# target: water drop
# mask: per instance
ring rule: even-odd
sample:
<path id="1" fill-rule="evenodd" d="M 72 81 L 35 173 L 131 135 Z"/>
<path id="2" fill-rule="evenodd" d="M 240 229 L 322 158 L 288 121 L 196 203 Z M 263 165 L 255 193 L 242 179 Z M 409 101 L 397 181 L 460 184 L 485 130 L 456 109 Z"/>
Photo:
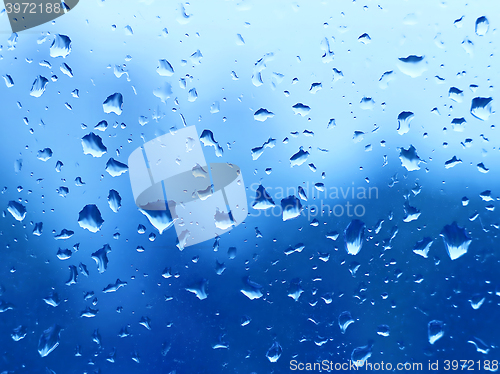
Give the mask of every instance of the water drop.
<path id="1" fill-rule="evenodd" d="M 99 273 L 103 273 L 107 270 L 108 260 L 107 254 L 112 251 L 108 244 L 105 244 L 102 248 L 92 254 L 92 260 L 93 258 L 96 262 L 98 269 Z"/>
<path id="2" fill-rule="evenodd" d="M 163 103 L 166 103 L 167 99 L 171 97 L 172 93 L 172 87 L 170 83 L 166 82 L 164 82 L 161 86 L 153 90 L 153 92 L 154 96 L 158 97 Z"/>
<path id="3" fill-rule="evenodd" d="M 305 161 L 306 162 L 309 156 L 310 155 L 308 151 L 304 151 L 302 147 L 300 147 L 299 151 L 293 155 L 290 159 L 290 165 L 291 167 L 298 166 L 302 165 Z"/>
<path id="4" fill-rule="evenodd" d="M 119 288 L 124 287 L 128 284 L 126 283 L 128 282 L 120 281 L 120 279 L 117 279 L 115 283 L 108 284 L 103 290 L 104 293 L 116 292 Z"/>
<path id="5" fill-rule="evenodd" d="M 351 361 L 356 365 L 359 367 L 363 366 L 366 360 L 367 360 L 371 357 L 372 353 L 372 346 L 373 345 L 369 344 L 368 345 L 354 348 L 351 355 Z"/>
<path id="6" fill-rule="evenodd" d="M 231 215 L 222 210 L 220 212 L 218 207 L 214 216 L 214 223 L 216 227 L 222 230 L 226 230 L 232 227 L 235 223 Z"/>
<path id="7" fill-rule="evenodd" d="M 448 169 L 453 167 L 457 165 L 462 163 L 462 160 L 459 159 L 455 156 L 454 156 L 449 160 L 445 161 L 445 168 Z"/>
<path id="8" fill-rule="evenodd" d="M 61 300 L 56 292 L 51 291 L 47 297 L 43 298 L 43 301 L 47 304 L 53 307 L 57 307 L 59 305 Z"/>
<path id="9" fill-rule="evenodd" d="M 21 340 L 26 337 L 27 333 L 27 327 L 26 327 L 22 325 L 17 326 L 19 327 L 14 328 L 13 332 L 11 334 L 11 338 L 16 342 Z"/>
<path id="10" fill-rule="evenodd" d="M 366 33 L 365 33 L 358 37 L 358 41 L 362 43 L 363 44 L 368 44 L 372 41 L 371 40 L 370 36 Z"/>
<path id="11" fill-rule="evenodd" d="M 484 163 L 480 162 L 482 163 L 477 164 L 478 171 L 482 173 L 488 173 L 489 171 L 489 169 L 485 167 Z"/>
<path id="12" fill-rule="evenodd" d="M 441 321 L 435 320 L 428 322 L 428 339 L 430 344 L 433 344 L 438 340 L 443 337 L 444 333 L 444 323 Z"/>
<path id="13" fill-rule="evenodd" d="M 158 61 L 157 73 L 161 76 L 171 76 L 174 74 L 174 70 L 172 66 L 167 60 L 163 59 L 162 59 Z"/>
<path id="14" fill-rule="evenodd" d="M 288 296 L 292 298 L 293 300 L 297 302 L 304 291 L 301 286 L 301 280 L 299 279 L 295 279 L 290 282 L 290 286 L 288 292 Z"/>
<path id="15" fill-rule="evenodd" d="M 128 166 L 127 165 L 115 160 L 114 158 L 111 158 L 107 161 L 105 169 L 112 177 L 116 177 L 119 176 L 124 173 L 128 170 Z"/>
<path id="16" fill-rule="evenodd" d="M 43 229 L 43 222 L 37 222 L 39 223 L 35 223 L 35 226 L 32 233 L 37 236 L 41 236 Z"/>
<path id="17" fill-rule="evenodd" d="M 204 279 L 203 279 L 186 288 L 186 291 L 188 291 L 194 294 L 195 294 L 198 299 L 203 300 L 207 298 L 208 297 L 206 289 L 207 288 L 208 280 Z"/>
<path id="18" fill-rule="evenodd" d="M 33 83 L 30 91 L 30 95 L 34 97 L 39 97 L 45 92 L 47 84 L 48 84 L 48 79 L 40 75 L 35 79 Z"/>
<path id="19" fill-rule="evenodd" d="M 414 253 L 426 258 L 428 257 L 428 253 L 432 244 L 433 244 L 433 240 L 432 239 L 428 237 L 424 237 L 424 238 L 416 243 L 413 249 Z"/>
<path id="20" fill-rule="evenodd" d="M 12 310 L 15 308 L 14 305 L 8 302 L 6 302 L 2 300 L 0 300 L 0 313 L 3 313 L 7 311 Z"/>
<path id="21" fill-rule="evenodd" d="M 191 102 L 195 102 L 198 97 L 198 96 L 197 92 L 195 88 L 193 88 L 189 90 L 188 95 L 188 101 Z"/>
<path id="22" fill-rule="evenodd" d="M 73 72 L 71 68 L 65 63 L 62 63 L 60 67 L 61 72 L 66 75 L 70 77 L 71 79 L 73 76 Z"/>
<path id="23" fill-rule="evenodd" d="M 251 281 L 249 277 L 245 277 L 243 281 L 244 281 L 244 287 L 239 291 L 241 292 L 247 297 L 251 300 L 258 299 L 262 297 L 263 295 L 261 290 L 262 288 L 263 287 L 255 282 Z"/>
<path id="24" fill-rule="evenodd" d="M 333 82 L 335 82 L 343 78 L 344 76 L 342 72 L 343 71 L 338 70 L 337 68 L 333 68 Z"/>
<path id="25" fill-rule="evenodd" d="M 53 42 L 51 46 L 50 47 L 50 56 L 54 58 L 57 57 L 62 57 L 64 58 L 68 56 L 71 51 L 71 40 L 68 36 L 64 35 L 56 34 Z"/>
<path id="26" fill-rule="evenodd" d="M 370 110 L 374 108 L 375 103 L 373 99 L 369 97 L 363 97 L 360 102 L 360 108 L 364 110 Z"/>
<path id="27" fill-rule="evenodd" d="M 332 61 L 333 61 L 334 56 L 334 52 L 330 50 L 330 44 L 328 38 L 325 37 L 321 42 L 320 45 L 321 50 L 324 51 L 324 55 L 323 53 L 322 58 L 323 63 L 328 63 Z"/>
<path id="28" fill-rule="evenodd" d="M 483 97 L 477 97 L 473 98 L 470 111 L 473 116 L 481 120 L 486 121 L 489 117 L 492 112 L 492 97 L 487 98 Z"/>
<path id="29" fill-rule="evenodd" d="M 345 311 L 341 313 L 338 318 L 338 323 L 342 334 L 344 334 L 349 325 L 350 325 L 355 322 L 350 312 L 349 311 Z"/>
<path id="30" fill-rule="evenodd" d="M 288 197 L 281 200 L 282 213 L 282 217 L 283 221 L 286 221 L 297 217 L 301 215 L 302 209 L 302 204 L 301 204 L 299 199 L 293 195 L 288 196 Z"/>
<path id="31" fill-rule="evenodd" d="M 309 113 L 309 112 L 311 109 L 310 107 L 306 105 L 301 103 L 298 103 L 292 106 L 292 108 L 293 110 L 295 115 L 300 114 L 298 115 L 305 116 Z"/>
<path id="32" fill-rule="evenodd" d="M 59 248 L 57 253 L 57 257 L 61 260 L 65 260 L 70 258 L 72 256 L 73 252 L 69 249 L 63 249 Z"/>
<path id="33" fill-rule="evenodd" d="M 70 275 L 69 279 L 66 283 L 67 286 L 70 286 L 77 283 L 77 276 L 78 274 L 76 266 L 72 265 L 69 266 L 70 271 Z"/>
<path id="34" fill-rule="evenodd" d="M 392 71 L 387 71 L 383 73 L 383 74 L 379 80 L 379 86 L 381 89 L 385 89 L 388 87 L 388 83 L 393 80 L 395 80 L 395 75 L 393 71 L 391 70 Z"/>
<path id="35" fill-rule="evenodd" d="M 466 120 L 462 117 L 460 118 L 454 118 L 451 123 L 452 124 L 452 128 L 453 130 L 458 132 L 462 132 L 465 130 Z"/>
<path id="36" fill-rule="evenodd" d="M 400 155 L 399 157 L 403 166 L 409 171 L 413 171 L 421 169 L 418 165 L 421 161 L 417 153 L 416 154 L 416 150 L 411 144 L 407 151 L 404 147 L 400 149 Z"/>
<path id="37" fill-rule="evenodd" d="M 114 113 L 118 115 L 121 115 L 123 107 L 123 97 L 121 93 L 114 93 L 106 98 L 106 99 L 103 103 L 103 109 L 105 113 Z"/>
<path id="38" fill-rule="evenodd" d="M 411 207 L 407 201 L 404 205 L 404 208 L 405 216 L 403 219 L 404 222 L 410 222 L 416 220 L 417 220 L 421 213 L 418 209 L 412 206 Z"/>
<path id="39" fill-rule="evenodd" d="M 397 66 L 401 72 L 413 78 L 419 77 L 421 75 L 427 70 L 427 63 L 424 59 L 424 56 L 409 55 L 408 57 L 400 58 L 398 60 Z"/>
<path id="40" fill-rule="evenodd" d="M 219 144 L 214 138 L 212 131 L 205 129 L 202 133 L 200 137 L 200 141 L 205 145 L 203 146 L 213 146 L 215 150 L 215 153 L 217 157 L 222 157 L 223 153 L 223 149 Z"/>
<path id="41" fill-rule="evenodd" d="M 262 185 L 259 185 L 259 186 L 256 191 L 256 196 L 252 206 L 254 209 L 263 210 L 267 209 L 272 208 L 276 205 L 275 204 L 273 200 Z"/>
<path id="42" fill-rule="evenodd" d="M 459 103 L 463 101 L 463 95 L 464 97 L 463 91 L 455 87 L 451 87 L 449 90 L 449 93 L 448 97 L 452 100 Z"/>
<path id="43" fill-rule="evenodd" d="M 40 337 L 38 347 L 38 351 L 41 357 L 45 357 L 53 351 L 59 345 L 60 341 L 60 333 L 62 329 L 59 325 L 56 324 L 43 331 L 42 335 Z"/>
<path id="44" fill-rule="evenodd" d="M 444 243 L 448 254 L 452 261 L 458 258 L 467 253 L 469 245 L 471 244 L 472 238 L 468 235 L 464 227 L 459 227 L 455 221 L 450 225 L 446 225 L 440 234 L 443 238 Z"/>
<path id="45" fill-rule="evenodd" d="M 320 83 L 312 83 L 311 87 L 310 87 L 309 91 L 311 94 L 315 94 L 317 92 L 321 89 L 322 89 L 322 84 Z"/>
<path id="46" fill-rule="evenodd" d="M 84 154 L 89 154 L 95 157 L 100 157 L 106 153 L 108 149 L 104 145 L 101 137 L 91 132 L 83 137 L 81 141 L 83 149 Z"/>
<path id="47" fill-rule="evenodd" d="M 146 329 L 151 330 L 151 319 L 148 317 L 142 316 L 139 322 L 139 324 L 145 327 Z"/>
<path id="48" fill-rule="evenodd" d="M 14 82 L 11 76 L 6 74 L 6 75 L 3 76 L 6 86 L 9 88 L 14 86 Z"/>
<path id="49" fill-rule="evenodd" d="M 17 221 L 23 221 L 26 215 L 26 207 L 23 205 L 15 201 L 9 201 L 8 205 L 7 210 Z"/>
<path id="50" fill-rule="evenodd" d="M 348 253 L 352 255 L 358 254 L 362 247 L 364 238 L 364 233 L 365 225 L 361 220 L 354 219 L 349 223 L 344 232 L 344 239 L 345 247 Z"/>
<path id="51" fill-rule="evenodd" d="M 473 337 L 473 338 L 467 341 L 467 342 L 472 344 L 476 347 L 476 351 L 483 354 L 488 354 L 490 350 L 491 347 L 482 340 L 476 337 Z"/>
<path id="52" fill-rule="evenodd" d="M 390 329 L 388 325 L 379 325 L 377 328 L 377 334 L 381 336 L 387 337 L 390 336 Z"/>
<path id="53" fill-rule="evenodd" d="M 264 108 L 261 108 L 255 112 L 254 115 L 254 119 L 262 122 L 269 118 L 270 118 L 274 117 L 274 113 L 271 112 Z"/>
<path id="54" fill-rule="evenodd" d="M 466 38 L 462 43 L 462 46 L 468 55 L 469 54 L 472 58 L 474 49 L 474 44 L 470 39 Z"/>
<path id="55" fill-rule="evenodd" d="M 414 113 L 405 111 L 402 111 L 398 116 L 398 128 L 397 130 L 400 135 L 402 135 L 410 131 L 410 123 L 414 117 Z"/>
<path id="56" fill-rule="evenodd" d="M 488 19 L 484 16 L 478 17 L 475 23 L 475 31 L 478 36 L 485 36 L 488 31 L 489 27 L 489 23 Z"/>
<path id="57" fill-rule="evenodd" d="M 274 148 L 276 144 L 276 139 L 270 138 L 260 147 L 258 147 L 251 149 L 251 153 L 252 157 L 253 160 L 257 160 L 263 153 L 266 147 L 267 148 Z"/>
<path id="58" fill-rule="evenodd" d="M 39 150 L 37 154 L 37 158 L 40 160 L 45 162 L 51 158 L 53 154 L 52 150 L 49 148 L 44 148 L 43 150 Z"/>
<path id="59" fill-rule="evenodd" d="M 81 227 L 95 233 L 100 230 L 102 225 L 104 221 L 101 216 L 100 212 L 96 205 L 90 204 L 84 207 L 79 213 L 79 217 L 78 222 Z"/>
<path id="60" fill-rule="evenodd" d="M 281 346 L 278 342 L 274 342 L 270 348 L 268 350 L 266 354 L 266 356 L 271 363 L 274 363 L 278 361 L 281 355 L 283 350 Z"/>
<path id="61" fill-rule="evenodd" d="M 108 203 L 110 207 L 113 212 L 117 213 L 121 205 L 122 198 L 121 197 L 117 191 L 113 189 L 112 188 L 109 192 L 108 197 Z"/>
<path id="62" fill-rule="evenodd" d="M 221 275 L 226 269 L 226 267 L 224 263 L 220 263 L 220 262 L 216 260 L 216 264 L 215 269 L 217 275 Z"/>
<path id="63" fill-rule="evenodd" d="M 491 197 L 491 190 L 486 190 L 482 192 L 481 192 L 479 196 L 484 201 L 492 201 L 495 199 Z"/>
<path id="64" fill-rule="evenodd" d="M 172 226 L 173 226 L 174 222 L 172 218 L 169 210 L 146 210 L 140 209 L 138 210 L 147 217 L 149 221 L 159 232 L 161 234 L 166 230 Z"/>
<path id="65" fill-rule="evenodd" d="M 471 307 L 475 310 L 479 309 L 483 304 L 485 300 L 485 297 L 480 294 L 474 294 L 469 301 L 471 305 Z"/>
<path id="66" fill-rule="evenodd" d="M 200 50 L 195 51 L 190 57 L 191 62 L 193 65 L 200 64 L 203 57 L 202 52 L 201 54 Z"/>

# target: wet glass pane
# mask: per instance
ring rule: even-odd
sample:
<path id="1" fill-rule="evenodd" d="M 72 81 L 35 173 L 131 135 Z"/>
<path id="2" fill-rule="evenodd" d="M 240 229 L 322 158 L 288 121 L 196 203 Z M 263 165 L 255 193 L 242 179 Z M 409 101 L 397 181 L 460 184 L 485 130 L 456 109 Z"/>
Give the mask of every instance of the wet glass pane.
<path id="1" fill-rule="evenodd" d="M 173 2 L 157 0 L 70 0 L 20 3 L 6 2 L 0 6 L 0 147 L 0 373 L 271 373 L 367 370 L 438 372 L 458 370 L 497 371 L 499 338 L 496 329 L 500 300 L 499 253 L 499 139 L 496 119 L 500 3 L 490 0 L 471 1 L 260 1 L 254 0 Z M 42 19 L 30 29 L 32 8 Z"/>

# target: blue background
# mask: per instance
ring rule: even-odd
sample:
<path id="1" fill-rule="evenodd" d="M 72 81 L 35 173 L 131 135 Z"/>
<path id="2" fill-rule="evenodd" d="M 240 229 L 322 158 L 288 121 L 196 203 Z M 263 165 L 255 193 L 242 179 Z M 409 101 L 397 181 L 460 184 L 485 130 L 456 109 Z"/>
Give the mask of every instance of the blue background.
<path id="1" fill-rule="evenodd" d="M 47 367 L 57 373 L 164 373 L 288 373 L 290 360 L 347 362 L 355 348 L 373 344 L 370 362 L 423 362 L 450 359 L 492 360 L 498 357 L 497 321 L 500 289 L 498 270 L 498 212 L 485 209 L 487 205 L 497 206 L 499 152 L 495 113 L 483 122 L 469 113 L 473 97 L 492 97 L 494 109 L 499 72 L 498 47 L 498 3 L 490 1 L 272 1 L 192 1 L 188 4 L 158 1 L 82 0 L 74 10 L 48 24 L 11 36 L 6 13 L 0 13 L 0 76 L 11 75 L 14 87 L 1 83 L 0 194 L 0 298 L 16 307 L 0 314 L 0 372 L 44 373 Z M 302 216 L 284 223 L 280 215 L 266 217 L 252 209 L 245 222 L 220 238 L 220 248 L 214 253 L 213 240 L 178 251 L 173 228 L 160 235 L 135 206 L 127 173 L 114 178 L 104 170 L 110 156 L 125 164 L 131 152 L 143 143 L 184 124 L 180 115 L 200 133 L 209 128 L 225 152 L 218 158 L 212 147 L 203 147 L 208 162 L 233 162 L 242 168 L 250 207 L 260 182 L 272 193 L 302 185 L 309 197 Z M 324 204 L 363 204 L 367 212 L 361 219 L 366 225 L 364 246 L 356 257 L 346 254 L 342 233 L 354 217 L 317 216 L 317 228 L 307 219 L 308 206 L 321 204 L 312 198 L 315 182 L 330 187 L 378 187 L 378 199 L 324 199 Z M 473 237 L 467 254 L 451 262 L 439 233 L 454 220 Z M 105 222 L 96 234 L 78 227 L 78 212 L 88 204 L 96 204 Z M 41 332 L 56 323 L 63 327 L 58 348 L 42 359 L 37 352 Z M 83 153 L 81 138 L 92 131 L 101 137 L 108 152 L 98 159 Z M 412 78 L 399 69 L 400 59 L 411 55 L 424 56 L 422 75 Z M 415 147 L 421 160 L 420 170 L 408 172 L 400 163 L 400 148 Z M 55 33 L 70 37 L 72 50 L 66 58 L 49 56 Z M 105 114 L 101 103 L 116 91 L 124 96 L 123 114 Z M 90 255 L 108 243 L 110 247 L 108 270 L 100 275 Z M 428 343 L 427 326 L 431 320 L 444 321 L 444 336 L 433 345 Z M 241 293 L 246 277 L 262 286 L 263 297 L 252 301 Z M 28 211 L 24 220 L 18 223 L 6 209 L 11 200 L 22 202 Z M 77 285 L 66 286 L 70 266 L 87 264 L 91 276 L 79 274 Z M 426 236 L 435 239 L 427 259 L 413 253 L 414 244 Z M 44 94 L 37 99 L 28 94 L 38 74 L 50 79 Z M 397 117 L 403 110 L 415 113 L 408 133 L 399 135 Z M 200 300 L 185 288 L 206 278 L 208 298 Z M 406 195 L 421 214 L 416 221 L 404 222 L 404 203 Z M 123 205 L 117 214 L 110 209 L 106 198 L 112 188 L 120 193 Z M 350 311 L 355 321 L 342 335 L 336 321 L 342 311 Z M 301 147 L 311 153 L 306 163 L 291 168 L 289 160 Z M 267 148 L 258 160 L 252 160 L 251 151 L 271 138 L 277 139 L 275 148 Z M 278 362 L 270 363 L 265 354 L 276 340 L 284 350 Z M 164 104 L 152 91 L 167 83 L 172 85 L 172 96 Z M 159 59 L 167 59 L 175 71 L 171 77 L 160 76 L 156 71 Z M 475 20 L 486 15 L 490 28 L 484 37 L 474 33 Z M 68 261 L 56 258 L 58 248 L 72 248 L 77 242 L 81 245 Z M 64 301 L 55 309 L 42 301 L 54 289 Z M 119 278 L 129 284 L 114 293 L 102 293 L 102 289 Z M 489 355 L 480 354 L 469 341 L 476 336 L 490 347 Z M 27 337 L 15 343 L 9 336 L 19 324 L 27 327 Z M 259 60 L 265 58 L 261 86 L 251 82 Z M 300 279 L 303 292 L 297 302 L 288 296 L 290 287 Z M 463 90 L 463 102 L 454 102 L 447 96 L 451 86 Z M 452 130 L 451 119 L 464 117 L 467 122 L 463 133 Z M 299 102 L 312 108 L 306 116 L 295 115 L 291 107 Z M 252 115 L 262 107 L 275 114 L 262 123 Z M 52 148 L 53 156 L 44 163 L 35 156 L 44 148 Z M 79 313 L 89 306 L 99 310 L 95 318 L 81 318 Z M 299 243 L 306 245 L 304 251 L 286 256 L 283 252 Z M 76 232 L 67 240 L 53 240 L 64 228 Z M 377 325 L 389 325 L 390 337 L 377 336 Z M 385 89 L 379 79 L 389 70 L 394 78 Z M 387 250 L 382 245 L 397 225 L 398 233 Z M 92 290 L 99 301 L 95 307 L 82 296 Z M 447 170 L 443 163 L 455 156 L 463 162 Z M 470 306 L 472 297 L 486 298 L 477 311 Z M 151 331 L 138 324 L 142 316 L 151 318 Z M 72 79 L 59 70 L 63 62 L 72 67 Z M 36 222 L 43 222 L 43 233 L 39 237 L 32 234 Z M 494 201 L 484 202 L 478 194 L 489 189 Z M 92 129 L 103 119 L 110 125 L 104 132 Z M 212 349 L 222 335 L 229 349 Z M 323 59 L 325 37 L 334 56 Z M 178 277 L 162 278 L 162 270 L 168 266 Z M 220 276 L 215 273 L 216 260 L 228 267 Z M 127 325 L 132 337 L 118 338 L 119 330 Z M 362 98 L 373 98 L 372 109 L 363 109 Z M 91 340 L 96 328 L 103 339 L 100 346 Z M 354 131 L 365 132 L 362 141 L 353 142 Z M 189 57 L 198 50 L 203 54 L 199 64 Z M 335 242 L 325 237 L 333 230 L 341 234 Z M 188 91 L 195 87 L 198 98 L 189 102 Z M 476 165 L 483 162 L 490 172 L 480 174 Z M 70 188 L 65 198 L 55 191 L 62 186 Z M 322 83 L 321 91 L 310 93 L 312 83 Z M 105 359 L 116 346 L 115 364 Z M 114 74 L 116 64 L 128 73 L 118 77 Z M 367 45 L 357 39 L 366 32 L 371 39 Z M 472 55 L 463 47 L 466 40 L 473 42 Z M 221 111 L 212 114 L 209 107 L 217 101 Z M 229 260 L 228 248 L 237 247 L 236 257 Z M 252 318 L 248 326 L 240 326 L 243 315 Z M 334 81 L 334 68 L 342 72 L 344 78 Z M 354 277 L 349 270 L 356 261 L 360 266 Z M 422 187 L 419 195 L 410 192 L 417 182 Z M 164 357 L 161 353 L 162 343 L 172 347 Z M 381 218 L 384 222 L 378 235 L 373 230 Z M 146 226 L 146 234 L 136 233 L 139 223 Z M 61 173 L 54 170 L 58 159 L 64 164 Z M 471 148 L 461 145 L 467 137 L 473 140 Z M 319 259 L 320 253 L 330 253 L 327 263 Z M 81 346 L 82 357 L 74 357 L 76 346 Z M 23 167 L 16 173 L 15 161 L 21 159 Z M 142 127 L 138 117 L 145 116 L 149 122 Z M 333 117 L 337 126 L 326 129 Z M 313 137 L 303 135 L 304 130 L 315 132 Z M 75 186 L 77 176 L 86 184 Z M 46 59 L 52 68 L 38 64 Z M 141 362 L 131 360 L 136 351 Z M 471 201 L 462 207 L 464 195 Z M 79 99 L 70 94 L 78 88 Z M 186 89 L 178 83 L 186 78 Z M 263 235 L 256 238 L 255 226 Z"/>

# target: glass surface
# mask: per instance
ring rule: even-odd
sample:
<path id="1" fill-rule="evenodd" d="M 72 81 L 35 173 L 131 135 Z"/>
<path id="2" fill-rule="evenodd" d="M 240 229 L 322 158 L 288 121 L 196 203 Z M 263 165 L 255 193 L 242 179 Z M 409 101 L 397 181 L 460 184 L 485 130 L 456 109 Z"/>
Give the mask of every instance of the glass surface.
<path id="1" fill-rule="evenodd" d="M 482 372 L 497 370 L 499 338 L 497 330 L 500 300 L 499 253 L 499 140 L 496 108 L 500 66 L 498 22 L 500 2 L 490 0 L 350 1 L 237 1 L 81 0 L 71 11 L 49 22 L 13 35 L 5 7 L 0 6 L 0 148 L 0 373 L 282 373 L 321 368 L 323 372 L 353 370 L 354 361 L 365 370 L 440 372 L 467 369 Z M 210 231 L 201 243 L 190 241 L 195 227 Z M 138 196 L 149 187 L 154 200 L 142 203 Z M 184 152 L 202 152 L 188 162 Z M 188 136 L 180 131 L 195 126 Z"/>

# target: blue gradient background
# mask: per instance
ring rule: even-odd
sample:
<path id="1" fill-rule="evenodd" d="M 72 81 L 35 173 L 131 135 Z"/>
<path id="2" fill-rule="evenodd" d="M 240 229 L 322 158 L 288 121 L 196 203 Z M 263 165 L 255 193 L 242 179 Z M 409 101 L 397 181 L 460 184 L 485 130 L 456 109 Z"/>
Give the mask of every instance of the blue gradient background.
<path id="1" fill-rule="evenodd" d="M 0 372 L 44 373 L 47 367 L 57 373 L 271 373 L 288 373 L 290 360 L 347 362 L 354 348 L 373 343 L 371 362 L 423 362 L 450 359 L 492 360 L 498 357 L 497 319 L 499 303 L 498 246 L 498 211 L 487 211 L 485 205 L 497 205 L 499 152 L 495 113 L 485 122 L 470 115 L 470 102 L 475 96 L 492 97 L 494 109 L 499 76 L 498 41 L 499 3 L 490 1 L 319 1 L 192 1 L 185 5 L 186 19 L 180 3 L 157 1 L 82 0 L 74 10 L 53 22 L 19 34 L 14 49 L 9 48 L 8 15 L 0 13 L 0 75 L 10 75 L 16 84 L 10 88 L 0 82 L 1 111 L 0 206 L 0 283 L 4 290 L 0 298 L 16 307 L 0 315 Z M 179 252 L 173 228 L 160 235 L 134 204 L 127 173 L 113 178 L 104 169 L 110 156 L 125 164 L 130 153 L 143 143 L 182 125 L 180 114 L 199 131 L 210 128 L 225 154 L 217 159 L 213 148 L 203 147 L 208 162 L 230 162 L 241 166 L 251 205 L 259 182 L 275 191 L 300 186 L 324 182 L 326 187 L 378 187 L 379 198 L 361 201 L 367 212 L 361 219 L 371 231 L 380 219 L 386 220 L 379 234 L 367 230 L 362 251 L 353 258 L 345 252 L 342 233 L 353 217 L 317 217 L 320 226 L 313 228 L 305 215 L 284 223 L 280 217 L 249 216 L 245 222 L 220 239 L 220 249 L 214 253 L 211 240 Z M 454 220 L 474 238 L 467 254 L 454 261 L 448 258 L 439 232 Z M 109 151 L 101 159 L 83 154 L 81 139 L 103 118 L 110 124 L 105 132 L 96 131 Z M 39 335 L 55 322 L 63 327 L 60 346 L 43 359 L 37 353 Z M 78 212 L 87 204 L 97 204 L 105 223 L 96 234 L 78 227 Z M 420 77 L 410 78 L 397 68 L 398 58 L 423 54 L 427 69 Z M 422 161 L 420 170 L 409 172 L 400 165 L 399 148 L 414 145 Z M 51 58 L 48 50 L 56 33 L 72 39 L 72 50 L 67 58 Z M 104 114 L 101 103 L 116 91 L 125 97 L 122 115 Z M 90 255 L 106 244 L 111 245 L 108 270 L 100 275 Z M 264 297 L 251 301 L 240 292 L 246 276 L 263 286 Z M 434 319 L 445 322 L 445 336 L 433 345 L 428 344 L 427 323 Z M 80 273 L 77 285 L 66 286 L 70 266 L 84 262 L 90 271 L 88 279 Z M 263 86 L 251 84 L 255 64 L 267 53 L 275 54 L 262 72 Z M 20 199 L 27 208 L 26 218 L 18 223 L 7 211 L 7 202 Z M 200 279 L 208 279 L 208 299 L 200 300 L 184 289 Z M 95 318 L 79 318 L 80 312 L 92 303 L 82 298 L 87 291 L 95 291 L 98 313 Z M 413 254 L 413 245 L 427 235 L 435 240 L 427 259 Z M 416 114 L 406 135 L 397 134 L 397 115 L 404 110 Z M 28 94 L 37 75 L 49 78 L 46 92 L 38 99 Z M 422 211 L 418 220 L 405 224 L 403 205 L 409 192 L 411 205 Z M 111 211 L 106 200 L 110 189 L 118 190 L 123 202 L 118 214 Z M 163 104 L 152 92 L 166 81 L 172 85 L 173 96 Z M 346 309 L 357 320 L 342 335 L 336 319 Z M 253 162 L 250 151 L 272 137 L 278 143 Z M 291 168 L 289 159 L 302 146 L 311 153 L 305 164 Z M 474 20 L 483 15 L 489 19 L 489 32 L 481 38 L 474 33 Z M 275 340 L 284 348 L 278 363 L 270 363 L 265 354 Z M 169 78 L 156 73 L 159 59 L 168 59 L 176 72 Z M 299 277 L 304 292 L 297 302 L 287 296 L 290 284 Z M 56 257 L 57 248 L 69 248 L 80 242 L 80 250 L 63 262 Z M 481 354 L 467 341 L 477 336 L 492 347 L 488 355 Z M 53 288 L 64 301 L 55 309 L 42 300 Z M 15 343 L 9 335 L 18 324 L 28 327 L 27 337 Z M 102 293 L 103 288 L 118 278 L 129 283 L 115 293 Z M 335 58 L 323 63 L 321 43 L 327 37 Z M 264 122 L 254 121 L 253 114 L 262 107 L 276 114 Z M 451 119 L 463 116 L 467 122 L 464 133 L 451 130 Z M 306 118 L 295 114 L 291 107 L 298 102 L 312 107 Z M 465 91 L 462 104 L 447 97 L 450 86 Z M 393 69 L 395 78 L 385 90 L 380 87 L 380 76 Z M 468 301 L 475 293 L 486 297 L 482 307 L 474 311 Z M 50 146 L 54 156 L 44 163 L 36 158 L 37 151 Z M 381 246 L 395 225 L 399 231 L 388 251 Z M 371 111 L 359 108 L 362 97 L 371 97 L 375 103 Z M 53 239 L 64 228 L 76 233 L 64 242 Z M 464 162 L 449 170 L 443 164 L 455 155 Z M 377 325 L 390 325 L 390 337 L 376 335 Z M 461 43 L 468 37 L 474 44 L 473 56 L 466 53 Z M 113 66 L 125 64 L 128 76 L 115 77 Z M 286 256 L 283 251 L 301 242 L 305 250 Z M 63 61 L 73 69 L 73 79 L 58 70 Z M 36 222 L 43 222 L 43 234 L 38 238 L 31 233 Z M 483 202 L 478 194 L 490 189 L 495 201 Z M 212 349 L 222 334 L 230 349 Z M 180 277 L 165 279 L 160 275 L 166 266 Z M 142 316 L 151 318 L 151 332 L 138 324 Z M 103 346 L 92 343 L 92 332 L 98 327 Z M 193 64 L 189 57 L 199 49 L 202 54 L 201 64 Z M 272 87 L 272 72 L 285 75 L 282 82 Z M 322 89 L 313 95 L 308 90 L 313 82 L 322 82 Z M 220 276 L 215 273 L 216 259 L 228 267 Z M 118 331 L 128 324 L 131 337 L 118 338 Z M 63 199 L 55 189 L 67 185 L 71 192 Z M 360 143 L 351 141 L 355 130 L 366 133 Z M 348 270 L 354 260 L 361 265 L 354 278 Z M 324 237 L 331 230 L 342 234 L 335 242 Z M 372 42 L 362 45 L 357 37 L 368 32 Z M 343 72 L 343 79 L 333 82 L 333 67 Z M 198 100 L 187 101 L 189 89 L 196 88 Z M 482 161 L 491 171 L 485 175 L 475 166 Z M 210 114 L 212 102 L 220 102 L 220 113 Z M 237 247 L 236 258 L 228 259 L 228 247 Z M 172 346 L 166 356 L 161 355 L 162 342 Z M 253 320 L 245 327 L 239 325 L 244 314 Z M 105 361 L 116 346 L 116 363 Z M 15 160 L 23 159 L 22 171 L 15 173 Z M 414 183 L 422 185 L 422 192 L 413 198 Z M 473 138 L 472 148 L 461 147 L 465 138 Z M 329 262 L 320 261 L 318 253 L 330 253 Z M 54 170 L 58 159 L 65 164 L 60 174 Z M 186 90 L 178 86 L 179 79 L 188 77 Z M 52 70 L 38 65 L 43 59 L 52 63 Z M 327 130 L 328 119 L 335 118 L 337 127 Z M 147 116 L 150 123 L 140 126 L 138 117 Z M 142 236 L 136 232 L 140 223 L 148 229 Z M 329 305 L 320 298 L 328 293 L 333 297 Z M 81 345 L 82 357 L 74 357 L 76 345 Z M 237 33 L 245 39 L 245 45 L 237 45 Z M 81 177 L 85 186 L 75 186 L 75 177 Z M 313 138 L 302 135 L 305 129 L 315 132 Z M 131 360 L 134 351 L 140 356 L 140 364 Z M 460 204 L 463 196 L 470 198 L 468 207 Z M 414 14 L 414 23 L 404 21 L 407 14 Z M 471 83 L 480 86 L 474 94 L 468 87 Z M 149 233 L 156 233 L 156 241 L 148 241 Z M 464 15 L 460 28 L 453 22 Z M 255 226 L 264 234 L 256 239 Z M 437 85 L 436 74 L 446 80 Z M 343 199 L 324 202 L 346 204 Z M 128 24 L 134 35 L 123 32 Z M 477 210 L 479 219 L 468 220 Z M 414 283 L 419 273 L 425 281 Z M 78 88 L 80 98 L 70 96 Z M 396 174 L 398 183 L 388 186 Z M 316 173 L 307 167 L 314 162 Z M 430 112 L 436 106 L 441 115 Z M 304 206 L 318 204 L 311 199 Z"/>

